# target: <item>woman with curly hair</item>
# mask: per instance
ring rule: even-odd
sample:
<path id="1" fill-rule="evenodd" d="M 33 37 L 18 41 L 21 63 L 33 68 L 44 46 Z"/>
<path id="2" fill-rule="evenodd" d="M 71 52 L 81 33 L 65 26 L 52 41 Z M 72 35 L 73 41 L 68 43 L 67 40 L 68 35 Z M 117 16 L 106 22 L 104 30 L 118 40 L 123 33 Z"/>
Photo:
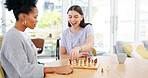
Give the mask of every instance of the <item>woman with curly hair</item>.
<path id="1" fill-rule="evenodd" d="M 70 66 L 64 65 L 66 66 L 54 67 L 44 67 L 43 65 L 39 65 L 37 62 L 36 51 L 37 53 L 35 45 L 33 43 L 24 31 L 26 30 L 26 28 L 34 29 L 35 28 L 38 21 L 37 18 L 38 14 L 38 10 L 36 6 L 37 0 L 6 0 L 6 2 L 5 4 L 9 11 L 13 10 L 13 13 L 16 19 L 16 22 L 14 26 L 5 34 L 4 38 L 1 52 L 1 56 L 2 68 L 4 69 L 6 78 L 43 78 L 45 73 L 54 73 L 65 74 L 69 74 L 73 72 L 73 68 L 71 68 Z"/>

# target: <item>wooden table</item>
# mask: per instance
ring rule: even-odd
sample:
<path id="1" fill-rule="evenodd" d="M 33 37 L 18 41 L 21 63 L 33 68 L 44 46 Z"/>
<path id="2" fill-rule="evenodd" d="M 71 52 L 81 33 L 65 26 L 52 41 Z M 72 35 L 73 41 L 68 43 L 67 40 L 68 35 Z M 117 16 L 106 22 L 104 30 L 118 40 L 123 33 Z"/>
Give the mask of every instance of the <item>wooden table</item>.
<path id="1" fill-rule="evenodd" d="M 110 56 L 98 56 L 100 64 L 100 68 L 99 66 L 98 70 L 94 70 L 80 69 L 74 69 L 74 72 L 71 74 L 67 75 L 51 74 L 46 74 L 46 77 L 44 78 L 148 78 L 148 60 L 144 59 L 128 58 L 126 60 L 124 64 L 119 64 L 116 57 Z M 64 60 L 56 61 L 49 64 L 46 66 L 58 66 L 66 64 L 67 60 L 66 59 Z M 102 74 L 101 69 L 102 67 L 104 71 Z M 107 67 L 109 66 L 109 71 L 107 71 Z"/>

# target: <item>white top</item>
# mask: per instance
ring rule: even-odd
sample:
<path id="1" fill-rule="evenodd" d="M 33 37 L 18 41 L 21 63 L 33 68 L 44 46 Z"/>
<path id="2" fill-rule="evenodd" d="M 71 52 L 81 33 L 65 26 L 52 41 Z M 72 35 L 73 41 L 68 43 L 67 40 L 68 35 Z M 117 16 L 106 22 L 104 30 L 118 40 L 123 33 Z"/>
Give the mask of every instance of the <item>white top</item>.
<path id="1" fill-rule="evenodd" d="M 71 52 L 69 51 L 78 46 L 80 46 L 86 43 L 86 38 L 87 40 L 88 35 L 94 35 L 94 31 L 91 25 L 87 25 L 86 27 L 81 29 L 80 31 L 76 33 L 72 33 L 70 30 L 70 28 L 66 29 L 62 34 L 61 41 L 61 46 L 66 48 L 67 53 L 69 54 Z M 92 55 L 92 50 L 90 50 L 89 53 L 90 55 L 88 56 L 92 56 L 93 54 Z"/>

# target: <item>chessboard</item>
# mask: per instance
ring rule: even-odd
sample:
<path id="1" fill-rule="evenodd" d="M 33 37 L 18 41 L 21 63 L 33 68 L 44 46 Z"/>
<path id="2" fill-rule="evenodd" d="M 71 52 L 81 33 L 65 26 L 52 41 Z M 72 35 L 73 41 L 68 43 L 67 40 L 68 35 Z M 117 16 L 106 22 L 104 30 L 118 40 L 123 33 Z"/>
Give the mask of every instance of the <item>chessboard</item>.
<path id="1" fill-rule="evenodd" d="M 68 64 L 69 65 L 73 67 L 75 69 L 84 69 L 97 70 L 100 64 L 99 65 L 98 58 L 88 57 L 86 56 L 82 58 L 77 58 L 76 60 L 72 61 L 69 59 Z"/>

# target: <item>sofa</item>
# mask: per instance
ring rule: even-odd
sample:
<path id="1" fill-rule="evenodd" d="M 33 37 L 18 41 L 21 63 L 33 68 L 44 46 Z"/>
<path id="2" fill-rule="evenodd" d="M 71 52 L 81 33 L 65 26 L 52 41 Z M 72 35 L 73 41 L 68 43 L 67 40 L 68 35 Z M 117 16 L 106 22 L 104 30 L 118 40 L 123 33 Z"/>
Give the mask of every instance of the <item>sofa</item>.
<path id="1" fill-rule="evenodd" d="M 126 45 L 134 42 L 119 41 L 117 41 L 114 46 L 114 52 L 115 54 L 120 53 L 126 53 L 127 54 L 121 46 Z M 144 46 L 147 50 L 148 52 L 148 40 L 142 40 L 144 41 L 140 41 L 144 44 Z M 129 57 L 128 54 L 127 56 Z"/>

